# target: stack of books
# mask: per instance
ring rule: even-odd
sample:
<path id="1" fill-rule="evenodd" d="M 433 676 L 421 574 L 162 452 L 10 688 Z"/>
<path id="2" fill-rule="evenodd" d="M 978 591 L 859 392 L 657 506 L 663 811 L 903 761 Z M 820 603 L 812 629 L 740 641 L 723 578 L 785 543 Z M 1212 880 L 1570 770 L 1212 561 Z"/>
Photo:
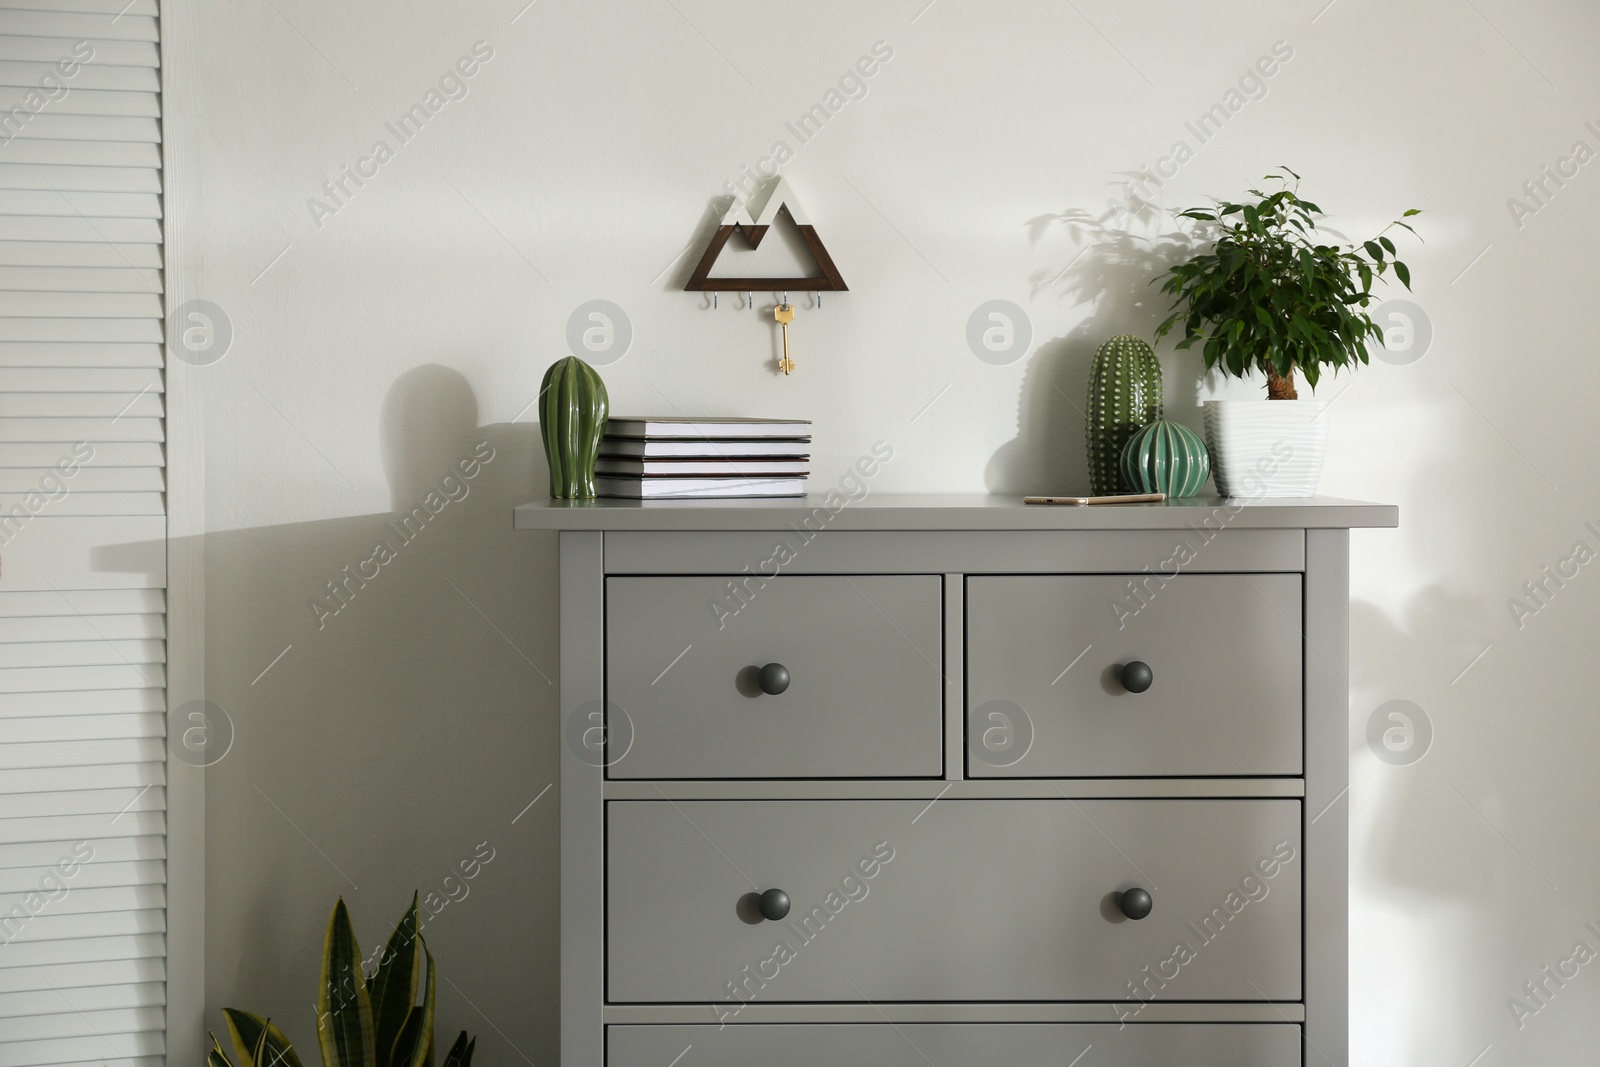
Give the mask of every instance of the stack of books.
<path id="1" fill-rule="evenodd" d="M 621 417 L 609 419 L 596 466 L 596 485 L 599 496 L 639 499 L 680 499 L 803 496 L 809 461 L 810 420 L 674 417 Z"/>

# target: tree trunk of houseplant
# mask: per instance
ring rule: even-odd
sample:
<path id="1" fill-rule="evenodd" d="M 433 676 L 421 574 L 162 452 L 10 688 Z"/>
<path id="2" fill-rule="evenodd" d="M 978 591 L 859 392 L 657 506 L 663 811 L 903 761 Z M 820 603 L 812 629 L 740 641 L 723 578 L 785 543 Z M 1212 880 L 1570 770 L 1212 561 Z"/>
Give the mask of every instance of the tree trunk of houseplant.
<path id="1" fill-rule="evenodd" d="M 1296 400 L 1298 397 L 1292 369 L 1287 377 L 1281 376 L 1270 366 L 1266 369 L 1268 396 L 1268 400 Z"/>

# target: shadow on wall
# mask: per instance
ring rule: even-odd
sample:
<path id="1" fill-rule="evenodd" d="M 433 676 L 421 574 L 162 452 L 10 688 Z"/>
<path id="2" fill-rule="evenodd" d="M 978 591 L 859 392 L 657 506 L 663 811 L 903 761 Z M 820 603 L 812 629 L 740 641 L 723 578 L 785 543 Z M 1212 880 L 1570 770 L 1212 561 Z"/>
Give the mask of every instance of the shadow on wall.
<path id="1" fill-rule="evenodd" d="M 349 901 L 364 952 L 379 948 L 417 889 L 422 894 L 423 932 L 440 967 L 438 1033 L 477 1032 L 480 1056 L 499 1063 L 525 1057 L 551 1063 L 556 1057 L 558 850 L 555 792 L 527 808 L 557 776 L 557 649 L 555 536 L 512 531 L 510 509 L 542 492 L 542 448 L 534 424 L 478 426 L 476 398 L 460 373 L 428 364 L 396 379 L 383 405 L 380 445 L 395 512 L 220 533 L 207 537 L 207 696 L 230 716 L 236 734 L 229 753 L 207 771 L 207 1024 L 219 1030 L 224 1005 L 270 1014 L 303 1051 L 315 1044 L 314 993 L 327 914 L 336 896 Z"/>
<path id="2" fill-rule="evenodd" d="M 1019 399 L 1018 435 L 995 452 L 986 469 L 986 486 L 991 493 L 1088 493 L 1085 403 L 1094 351 L 1110 336 L 1130 332 L 1154 344 L 1154 333 L 1170 302 L 1152 282 L 1191 248 L 1186 234 L 1165 227 L 1172 216 L 1140 201 L 1136 211 L 1095 216 L 1077 209 L 1030 220 L 1031 239 L 1036 243 L 1062 226 L 1085 248 L 1061 270 L 1040 272 L 1033 278 L 1033 296 L 1056 292 L 1075 306 L 1088 306 L 1089 315 L 1066 335 L 1040 343 L 1026 370 Z M 1168 417 L 1200 429 L 1198 402 L 1199 374 L 1173 370 L 1173 363 L 1191 360 L 1192 353 L 1170 354 L 1164 363 Z"/>
<path id="3" fill-rule="evenodd" d="M 1520 593 L 1503 564 L 1524 531 L 1483 519 L 1462 502 L 1521 461 L 1489 427 L 1458 417 L 1463 402 L 1449 395 L 1393 408 L 1427 433 L 1405 438 L 1415 450 L 1402 458 L 1410 476 L 1390 490 L 1402 500 L 1399 530 L 1357 534 L 1385 539 L 1397 573 L 1429 575 L 1430 581 L 1409 595 L 1351 604 L 1352 1063 L 1413 1064 L 1448 1055 L 1466 1061 L 1490 1042 L 1507 1063 L 1561 1063 L 1587 1009 L 1579 994 L 1561 992 L 1546 1005 L 1523 990 L 1582 939 L 1594 948 L 1581 895 L 1569 888 L 1592 876 L 1591 850 L 1573 847 L 1571 825 L 1560 813 L 1580 809 L 1600 736 L 1591 695 L 1600 669 L 1593 655 L 1593 610 L 1576 590 L 1557 590 L 1551 607 L 1518 627 L 1505 598 Z M 1411 701 L 1403 720 L 1380 713 L 1394 700 Z M 1510 1008 L 1514 997 L 1539 1018 L 1517 1019 Z"/>

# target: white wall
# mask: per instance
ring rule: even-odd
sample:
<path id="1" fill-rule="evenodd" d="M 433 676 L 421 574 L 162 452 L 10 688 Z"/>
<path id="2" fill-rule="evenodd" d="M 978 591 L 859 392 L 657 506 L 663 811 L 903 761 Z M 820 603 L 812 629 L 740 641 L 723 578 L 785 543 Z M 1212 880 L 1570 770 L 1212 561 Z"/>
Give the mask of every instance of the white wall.
<path id="1" fill-rule="evenodd" d="M 1135 2 L 742 4 L 724 0 L 454 3 L 276 0 L 203 5 L 193 85 L 202 138 L 178 166 L 200 195 L 183 259 L 194 291 L 224 307 L 236 332 L 230 353 L 196 377 L 207 423 L 208 691 L 236 723 L 235 747 L 208 777 L 208 1020 L 225 1004 L 269 1012 L 309 1050 L 318 949 L 331 900 L 344 892 L 370 948 L 417 888 L 427 891 L 486 840 L 496 856 L 426 931 L 442 970 L 440 1030 L 476 1030 L 485 1063 L 554 1063 L 557 833 L 553 792 L 512 822 L 555 776 L 555 539 L 509 531 L 509 507 L 542 492 L 542 456 L 527 408 L 578 304 L 601 297 L 625 308 L 635 334 L 627 357 L 603 369 L 615 410 L 790 415 L 815 419 L 815 484 L 831 481 L 879 437 L 896 447 L 879 490 L 1082 489 L 1081 400 L 1091 348 L 1111 332 L 1150 333 L 1160 313 L 1143 244 L 1126 238 L 1083 241 L 1047 218 L 1072 209 L 1101 213 L 1120 173 L 1154 162 L 1277 41 L 1294 55 L 1158 195 L 1166 207 L 1238 192 L 1282 162 L 1357 235 L 1416 205 L 1426 243 L 1407 252 L 1435 340 L 1419 363 L 1373 366 L 1322 391 L 1337 397 L 1324 493 L 1398 502 L 1402 528 L 1354 535 L 1352 759 L 1355 1061 L 1368 1065 L 1549 1064 L 1589 1054 L 1600 1026 L 1600 968 L 1586 967 L 1519 1029 L 1506 1001 L 1600 926 L 1595 707 L 1600 581 L 1587 567 L 1519 630 L 1506 601 L 1581 540 L 1600 550 L 1590 400 L 1596 390 L 1591 255 L 1599 233 L 1600 163 L 1590 164 L 1520 226 L 1506 200 L 1580 139 L 1600 150 L 1599 11 L 1576 0 Z M 762 156 L 878 40 L 894 55 L 785 168 L 852 289 L 796 316 L 794 378 L 773 376 L 770 321 L 678 291 L 725 181 Z M 321 629 L 309 603 L 482 440 L 496 457 L 414 543 Z M 1009 367 L 981 363 L 964 339 L 968 315 L 989 299 L 1015 300 L 1031 316 L 1033 350 Z M 1395 698 L 1422 706 L 1436 733 L 1427 758 L 1405 767 L 1379 762 L 1363 736 L 1372 710 Z M 481 40 L 494 54 L 409 144 L 384 129 Z M 395 155 L 333 215 L 314 219 L 307 200 L 384 138 Z M 1196 359 L 1166 349 L 1169 412 L 1197 426 Z"/>

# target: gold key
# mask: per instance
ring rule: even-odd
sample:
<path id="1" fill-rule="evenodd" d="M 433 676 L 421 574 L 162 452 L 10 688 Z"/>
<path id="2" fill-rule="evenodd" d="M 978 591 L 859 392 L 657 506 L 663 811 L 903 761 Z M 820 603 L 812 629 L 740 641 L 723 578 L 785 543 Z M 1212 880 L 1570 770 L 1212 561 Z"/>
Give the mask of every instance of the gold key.
<path id="1" fill-rule="evenodd" d="M 783 355 L 778 364 L 786 376 L 792 373 L 795 366 L 794 361 L 789 358 L 788 333 L 788 326 L 794 317 L 794 307 L 788 303 L 782 303 L 775 306 L 774 313 L 775 319 L 780 325 L 782 331 L 783 345 Z"/>

